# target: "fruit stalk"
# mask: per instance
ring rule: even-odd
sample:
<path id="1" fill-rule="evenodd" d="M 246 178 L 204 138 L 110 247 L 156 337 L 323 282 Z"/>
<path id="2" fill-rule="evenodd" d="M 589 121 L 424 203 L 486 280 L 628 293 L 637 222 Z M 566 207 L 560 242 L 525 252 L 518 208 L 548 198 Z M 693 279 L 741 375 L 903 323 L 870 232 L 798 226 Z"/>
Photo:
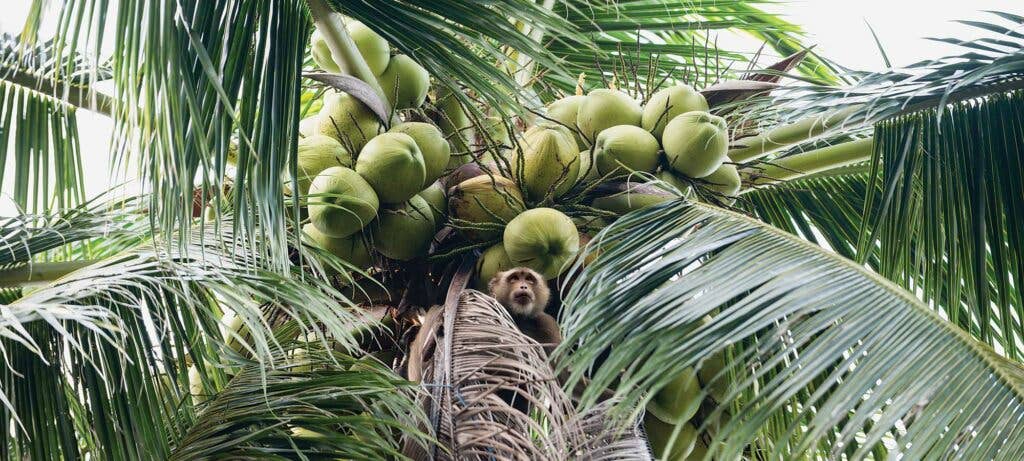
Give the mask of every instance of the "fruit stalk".
<path id="1" fill-rule="evenodd" d="M 745 169 L 740 172 L 746 183 L 758 186 L 774 184 L 779 182 L 792 180 L 809 175 L 850 165 L 870 159 L 874 148 L 873 138 L 865 138 L 789 156 L 774 161 L 770 164 Z"/>
<path id="2" fill-rule="evenodd" d="M 324 0 L 307 0 L 315 24 L 326 42 L 334 60 L 345 74 L 351 75 L 367 83 L 375 92 L 384 104 L 388 105 L 388 100 L 376 77 L 360 53 L 353 40 L 345 28 L 341 16 L 330 8 Z"/>
<path id="3" fill-rule="evenodd" d="M 787 146 L 814 138 L 845 123 L 847 118 L 862 107 L 856 106 L 813 117 L 771 129 L 758 135 L 737 140 L 732 144 L 743 146 L 731 149 L 727 154 L 731 162 L 744 163 L 758 159 Z"/>

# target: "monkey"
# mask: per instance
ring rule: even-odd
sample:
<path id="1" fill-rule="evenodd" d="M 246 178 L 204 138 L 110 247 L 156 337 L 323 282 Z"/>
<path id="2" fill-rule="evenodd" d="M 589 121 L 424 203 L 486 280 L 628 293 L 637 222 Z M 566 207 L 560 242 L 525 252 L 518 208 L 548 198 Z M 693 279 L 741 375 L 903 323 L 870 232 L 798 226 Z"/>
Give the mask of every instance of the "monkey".
<path id="1" fill-rule="evenodd" d="M 546 281 L 538 272 L 525 267 L 517 267 L 509 270 L 498 272 L 488 283 L 489 294 L 507 309 L 521 332 L 543 345 L 546 352 L 549 356 L 561 342 L 562 338 L 557 322 L 554 317 L 545 312 L 551 293 Z"/>

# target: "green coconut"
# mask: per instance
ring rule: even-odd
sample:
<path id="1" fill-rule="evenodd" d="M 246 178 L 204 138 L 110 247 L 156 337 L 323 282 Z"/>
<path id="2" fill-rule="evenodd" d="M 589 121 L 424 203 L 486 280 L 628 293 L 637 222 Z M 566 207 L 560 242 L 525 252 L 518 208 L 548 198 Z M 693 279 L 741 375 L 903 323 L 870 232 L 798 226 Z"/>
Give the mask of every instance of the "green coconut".
<path id="1" fill-rule="evenodd" d="M 701 385 L 714 400 L 720 403 L 724 403 L 725 399 L 729 392 L 731 383 L 728 374 L 723 371 L 726 370 L 726 363 L 725 350 L 716 353 L 705 360 L 700 366 L 697 371 L 698 377 Z"/>
<path id="2" fill-rule="evenodd" d="M 439 129 L 433 124 L 421 122 L 405 122 L 393 126 L 388 132 L 393 133 L 403 133 L 411 137 L 416 143 L 419 148 L 424 160 L 425 176 L 424 186 L 431 184 L 440 177 L 447 166 L 451 156 L 451 147 Z"/>
<path id="3" fill-rule="evenodd" d="M 536 270 L 549 280 L 558 276 L 569 264 L 574 259 L 580 248 L 579 233 L 571 219 L 559 211 L 549 208 L 535 208 L 523 212 L 509 222 L 504 231 L 502 242 L 510 260 L 518 266 L 524 266 Z"/>
<path id="4" fill-rule="evenodd" d="M 510 164 L 515 174 L 521 174 L 521 182 L 529 199 L 538 202 L 552 192 L 555 198 L 563 195 L 575 184 L 579 170 L 579 150 L 570 132 L 564 127 L 552 124 L 542 124 L 530 128 L 524 135 L 510 160 Z M 521 172 L 517 169 L 522 165 Z"/>
<path id="5" fill-rule="evenodd" d="M 682 178 L 671 170 L 664 170 L 656 174 L 656 178 L 676 188 L 684 195 L 688 193 L 692 187 L 691 183 Z"/>
<path id="6" fill-rule="evenodd" d="M 603 176 L 608 175 L 615 176 L 629 174 L 635 172 L 653 172 L 658 164 L 659 143 L 655 137 L 640 127 L 629 125 L 619 125 L 605 129 L 597 136 L 594 149 L 594 160 L 599 174 Z"/>
<path id="7" fill-rule="evenodd" d="M 580 104 L 578 108 L 576 122 L 586 140 L 595 140 L 602 131 L 613 126 L 624 125 L 640 126 L 642 109 L 632 97 L 618 90 L 604 89 L 597 89 L 590 92 Z"/>
<path id="8" fill-rule="evenodd" d="M 436 225 L 440 225 L 444 220 L 445 215 L 447 208 L 447 198 L 443 187 L 440 182 L 435 182 L 428 187 L 417 194 L 417 195 L 425 200 L 431 211 Z"/>
<path id="9" fill-rule="evenodd" d="M 596 198 L 592 202 L 592 207 L 621 215 L 671 200 L 675 198 L 673 194 L 653 186 L 639 183 L 627 183 L 626 187 L 620 192 Z"/>
<path id="10" fill-rule="evenodd" d="M 481 175 L 469 178 L 448 190 L 448 212 L 451 217 L 462 222 L 456 222 L 457 225 L 470 226 L 486 226 L 490 228 L 472 229 L 459 229 L 460 234 L 468 240 L 476 242 L 491 240 L 502 235 L 501 227 L 517 216 L 525 209 L 524 201 L 521 192 L 514 182 L 504 177 L 487 175 Z"/>
<path id="11" fill-rule="evenodd" d="M 406 203 L 381 208 L 376 222 L 372 226 L 373 246 L 378 252 L 391 259 L 402 261 L 407 261 L 426 254 L 435 233 L 435 223 L 429 206 L 423 198 L 415 195 Z"/>
<path id="12" fill-rule="evenodd" d="M 299 123 L 298 128 L 300 137 L 309 137 L 319 135 L 319 128 L 320 122 L 317 114 L 302 119 Z"/>
<path id="13" fill-rule="evenodd" d="M 595 164 L 594 166 L 592 159 L 593 155 L 590 150 L 583 150 L 578 155 L 579 161 L 579 165 L 578 183 L 592 183 L 602 178 Z"/>
<path id="14" fill-rule="evenodd" d="M 695 111 L 682 114 L 672 119 L 667 125 L 662 136 L 662 144 L 669 164 L 673 170 L 692 178 L 702 178 L 709 175 L 721 166 L 727 155 L 728 147 L 728 135 L 725 120 L 720 117 L 704 112 Z"/>
<path id="15" fill-rule="evenodd" d="M 312 57 L 318 68 L 331 73 L 340 73 L 340 69 L 333 59 L 331 52 L 325 40 L 319 30 L 315 30 L 311 36 L 311 41 L 310 45 Z"/>
<path id="16" fill-rule="evenodd" d="M 682 84 L 662 89 L 653 94 L 643 109 L 641 125 L 644 129 L 652 133 L 656 138 L 660 139 L 665 128 L 669 121 L 681 114 L 693 111 L 708 111 L 708 103 L 702 94 L 688 85 Z"/>
<path id="17" fill-rule="evenodd" d="M 741 187 L 741 180 L 735 165 L 729 164 L 723 164 L 711 174 L 701 179 L 712 192 L 722 195 L 718 199 L 729 205 L 735 202 L 735 198 Z"/>
<path id="18" fill-rule="evenodd" d="M 577 124 L 577 115 L 581 104 L 587 96 L 580 95 L 572 95 L 560 99 L 553 102 L 547 106 L 547 117 L 567 127 L 573 134 L 575 140 L 580 148 L 590 145 L 580 134 Z"/>
<path id="19" fill-rule="evenodd" d="M 438 125 L 450 144 L 453 153 L 466 154 L 471 150 L 469 144 L 472 137 L 472 123 L 459 100 L 449 89 L 444 88 L 439 91 L 436 105 L 438 112 Z M 467 155 L 453 155 L 449 164 L 450 169 L 466 163 L 469 159 Z"/>
<path id="20" fill-rule="evenodd" d="M 415 140 L 409 135 L 402 133 L 384 133 L 370 140 L 360 153 L 356 161 L 355 170 L 375 189 L 382 203 L 400 203 L 408 200 L 422 189 L 425 176 L 424 158 Z"/>
<path id="21" fill-rule="evenodd" d="M 697 429 L 690 423 L 684 423 L 679 426 L 661 421 L 649 413 L 644 418 L 644 428 L 656 459 L 664 461 L 686 461 L 691 453 L 698 438 Z"/>
<path id="22" fill-rule="evenodd" d="M 656 393 L 647 405 L 647 410 L 663 422 L 674 424 L 682 423 L 691 419 L 696 413 L 701 403 L 703 395 L 696 373 L 692 367 L 687 367 L 664 387 Z"/>
<path id="23" fill-rule="evenodd" d="M 366 245 L 365 239 L 361 233 L 355 233 L 347 237 L 340 238 L 336 238 L 326 235 L 317 229 L 311 222 L 302 227 L 303 232 L 309 241 L 352 265 L 358 268 L 365 268 L 370 266 L 373 262 L 369 249 Z"/>
<path id="24" fill-rule="evenodd" d="M 379 200 L 371 185 L 355 171 L 344 167 L 332 167 L 324 170 L 313 179 L 309 189 L 308 210 L 311 223 L 321 232 L 330 237 L 339 238 L 346 237 L 361 229 L 373 219 L 379 207 Z"/>
<path id="25" fill-rule="evenodd" d="M 352 21 L 346 24 L 346 28 L 360 53 L 374 75 L 381 75 L 388 66 L 390 58 L 390 48 L 388 42 L 381 36 L 366 26 L 362 22 L 356 21 Z"/>
<path id="26" fill-rule="evenodd" d="M 353 162 L 351 154 L 334 138 L 322 135 L 315 135 L 298 140 L 297 159 L 297 174 L 298 190 L 301 196 L 307 194 L 312 180 L 322 171 L 330 167 L 337 166 L 352 168 Z M 286 179 L 285 184 L 285 193 L 291 193 L 291 181 Z"/>
<path id="27" fill-rule="evenodd" d="M 516 266 L 511 260 L 504 248 L 503 244 L 498 243 L 485 250 L 481 255 L 476 266 L 476 276 L 474 285 L 477 290 L 484 291 L 488 290 L 488 282 L 498 273 L 512 268 Z"/>
<path id="28" fill-rule="evenodd" d="M 319 133 L 333 137 L 338 140 L 351 152 L 359 152 L 369 140 L 376 136 L 381 130 L 382 125 L 377 117 L 365 104 L 348 94 L 341 92 L 331 92 L 324 96 L 324 103 L 318 116 L 319 122 Z"/>
<path id="29" fill-rule="evenodd" d="M 411 58 L 405 55 L 399 55 L 392 58 L 387 67 L 378 79 L 381 86 L 392 108 L 396 110 L 421 107 L 426 98 L 430 82 L 430 77 L 428 72 Z"/>

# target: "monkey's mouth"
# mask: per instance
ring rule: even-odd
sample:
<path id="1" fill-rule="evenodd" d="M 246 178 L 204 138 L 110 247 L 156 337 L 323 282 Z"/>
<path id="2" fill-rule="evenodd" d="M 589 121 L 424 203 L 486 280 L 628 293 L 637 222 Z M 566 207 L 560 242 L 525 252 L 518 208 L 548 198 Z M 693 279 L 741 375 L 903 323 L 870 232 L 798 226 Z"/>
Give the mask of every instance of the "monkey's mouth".
<path id="1" fill-rule="evenodd" d="M 533 298 L 532 294 L 528 292 L 522 292 L 514 294 L 513 298 L 514 301 L 519 304 L 526 304 L 532 302 Z"/>

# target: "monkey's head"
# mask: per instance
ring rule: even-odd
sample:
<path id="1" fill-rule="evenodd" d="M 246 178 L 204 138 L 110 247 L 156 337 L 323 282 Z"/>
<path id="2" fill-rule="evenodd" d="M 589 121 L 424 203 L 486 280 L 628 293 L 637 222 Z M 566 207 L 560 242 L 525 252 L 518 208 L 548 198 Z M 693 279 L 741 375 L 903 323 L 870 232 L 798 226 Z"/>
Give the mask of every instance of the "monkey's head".
<path id="1" fill-rule="evenodd" d="M 488 283 L 490 294 L 513 314 L 523 316 L 535 316 L 544 310 L 548 302 L 550 291 L 544 278 L 536 271 L 523 267 L 519 267 L 497 273 Z"/>

